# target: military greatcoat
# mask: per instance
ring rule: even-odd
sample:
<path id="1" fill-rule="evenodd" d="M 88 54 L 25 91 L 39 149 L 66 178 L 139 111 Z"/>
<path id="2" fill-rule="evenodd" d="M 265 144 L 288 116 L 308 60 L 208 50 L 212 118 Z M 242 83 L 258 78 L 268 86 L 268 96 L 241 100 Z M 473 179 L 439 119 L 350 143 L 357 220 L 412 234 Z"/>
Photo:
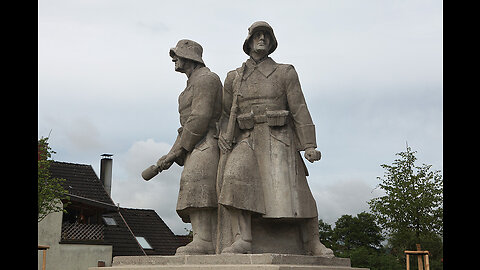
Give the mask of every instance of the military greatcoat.
<path id="1" fill-rule="evenodd" d="M 187 212 L 188 208 L 211 207 L 217 207 L 216 182 L 217 168 L 219 156 L 218 142 L 215 137 L 216 133 L 216 124 L 221 114 L 222 90 L 222 85 L 218 76 L 206 67 L 201 67 L 193 72 L 187 81 L 187 85 L 185 89 L 178 98 L 181 129 L 180 127 L 178 131 L 178 135 L 173 147 L 182 147 L 187 150 L 187 154 L 176 160 L 176 163 L 184 166 L 181 176 L 180 187 L 176 209 L 177 212 L 184 222 L 190 222 L 189 216 Z"/>
<path id="2" fill-rule="evenodd" d="M 317 217 L 317 211 L 316 204 L 306 180 L 308 173 L 299 151 L 312 147 L 316 148 L 315 127 L 313 123 L 303 95 L 297 73 L 292 65 L 276 63 L 272 58 L 268 57 L 257 64 L 250 58 L 239 68 L 228 73 L 224 83 L 223 100 L 224 115 L 228 118 L 234 94 L 239 90 L 237 119 L 238 129 L 235 136 L 235 143 L 232 150 L 227 159 L 223 176 L 223 181 L 219 199 L 220 204 L 261 214 L 264 218 L 310 218 Z"/>

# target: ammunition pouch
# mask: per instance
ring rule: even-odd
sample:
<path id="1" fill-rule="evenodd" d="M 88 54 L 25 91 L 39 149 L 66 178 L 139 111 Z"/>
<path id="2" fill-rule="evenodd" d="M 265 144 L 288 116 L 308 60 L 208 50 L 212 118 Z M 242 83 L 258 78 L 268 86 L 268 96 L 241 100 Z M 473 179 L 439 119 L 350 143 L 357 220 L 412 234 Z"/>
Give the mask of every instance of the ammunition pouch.
<path id="1" fill-rule="evenodd" d="M 289 111 L 285 110 L 277 110 L 273 111 L 266 111 L 265 114 L 260 115 L 256 115 L 252 112 L 241 114 L 237 116 L 237 120 L 240 129 L 245 130 L 252 129 L 255 124 L 266 123 L 271 127 L 278 127 L 286 125 L 289 114 Z"/>
<path id="2" fill-rule="evenodd" d="M 269 127 L 283 126 L 287 123 L 288 115 L 289 115 L 289 111 L 285 110 L 278 110 L 274 111 L 266 111 L 267 122 Z"/>
<path id="3" fill-rule="evenodd" d="M 254 124 L 254 116 L 253 112 L 248 112 L 250 113 L 241 114 L 237 116 L 237 121 L 239 125 L 239 128 L 243 130 L 253 128 Z"/>

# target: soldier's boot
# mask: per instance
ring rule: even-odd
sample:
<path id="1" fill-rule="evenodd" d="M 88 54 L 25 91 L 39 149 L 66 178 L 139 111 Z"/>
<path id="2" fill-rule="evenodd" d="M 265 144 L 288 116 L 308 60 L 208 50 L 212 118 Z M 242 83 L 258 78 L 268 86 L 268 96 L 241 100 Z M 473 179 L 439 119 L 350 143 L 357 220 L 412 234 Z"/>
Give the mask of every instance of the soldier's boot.
<path id="1" fill-rule="evenodd" d="M 211 211 L 207 210 L 193 210 L 190 214 L 190 218 L 192 226 L 193 234 L 193 240 L 188 245 L 177 248 L 175 255 L 183 255 L 214 254 L 215 252 L 214 246 L 212 241 L 211 224 Z"/>
<path id="2" fill-rule="evenodd" d="M 235 236 L 235 240 L 230 246 L 223 249 L 221 253 L 227 253 L 246 254 L 251 253 L 252 249 L 252 245 L 251 244 L 252 240 L 251 227 L 251 213 L 244 210 L 232 209 L 230 210 L 232 229 Z"/>
<path id="3" fill-rule="evenodd" d="M 305 251 L 307 255 L 320 256 L 330 258 L 334 257 L 333 251 L 325 246 L 321 243 L 319 238 L 318 223 L 318 219 L 316 218 L 309 219 L 301 225 L 302 238 Z"/>

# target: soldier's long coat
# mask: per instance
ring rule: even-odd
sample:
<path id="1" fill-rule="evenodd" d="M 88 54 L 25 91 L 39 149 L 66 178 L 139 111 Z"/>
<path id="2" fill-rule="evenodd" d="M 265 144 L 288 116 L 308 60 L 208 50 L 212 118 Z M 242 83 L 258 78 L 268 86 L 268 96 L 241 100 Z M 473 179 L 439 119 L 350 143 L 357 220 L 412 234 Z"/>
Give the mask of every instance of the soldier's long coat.
<path id="1" fill-rule="evenodd" d="M 216 133 L 216 124 L 221 114 L 222 90 L 222 85 L 218 76 L 206 67 L 203 67 L 195 70 L 187 81 L 187 85 L 185 89 L 178 98 L 180 119 L 181 128 L 179 128 L 178 135 L 173 147 L 181 146 L 188 151 L 187 155 L 176 160 L 177 163 L 184 166 L 181 176 L 180 183 L 180 187 L 176 209 L 177 212 L 184 222 L 190 222 L 187 210 L 191 208 L 209 207 L 213 208 L 217 208 L 216 182 L 217 168 L 219 156 L 218 142 L 214 137 Z"/>
<path id="2" fill-rule="evenodd" d="M 297 73 L 292 65 L 284 64 L 279 64 L 268 57 L 258 64 L 249 59 L 239 68 L 228 73 L 224 85 L 223 98 L 224 118 L 228 119 L 233 98 L 233 94 L 239 91 L 238 103 L 239 107 L 238 115 L 253 114 L 255 124 L 249 129 L 238 129 L 235 138 L 236 143 L 226 162 L 219 200 L 220 204 L 230 207 L 247 210 L 261 214 L 264 218 L 308 218 L 317 217 L 317 207 L 305 177 L 308 173 L 299 151 L 304 150 L 309 147 L 316 147 L 315 129 L 303 95 Z M 288 111 L 287 123 L 282 126 L 270 126 L 265 120 L 266 111 L 282 111 Z"/>

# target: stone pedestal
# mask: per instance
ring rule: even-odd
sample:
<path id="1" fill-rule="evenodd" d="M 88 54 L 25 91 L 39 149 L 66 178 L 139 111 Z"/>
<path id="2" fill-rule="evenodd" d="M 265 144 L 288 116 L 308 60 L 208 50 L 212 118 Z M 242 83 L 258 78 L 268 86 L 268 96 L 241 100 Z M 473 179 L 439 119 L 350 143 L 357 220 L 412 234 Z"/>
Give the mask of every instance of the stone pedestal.
<path id="1" fill-rule="evenodd" d="M 317 256 L 312 256 L 268 253 L 266 254 L 235 254 L 203 255 L 158 256 L 122 256 L 114 257 L 112 267 L 90 267 L 89 270 L 189 270 L 201 270 L 214 269 L 221 270 L 225 269 L 240 270 L 303 270 L 369 270 L 366 268 L 352 268 L 349 258 L 328 258 Z"/>

